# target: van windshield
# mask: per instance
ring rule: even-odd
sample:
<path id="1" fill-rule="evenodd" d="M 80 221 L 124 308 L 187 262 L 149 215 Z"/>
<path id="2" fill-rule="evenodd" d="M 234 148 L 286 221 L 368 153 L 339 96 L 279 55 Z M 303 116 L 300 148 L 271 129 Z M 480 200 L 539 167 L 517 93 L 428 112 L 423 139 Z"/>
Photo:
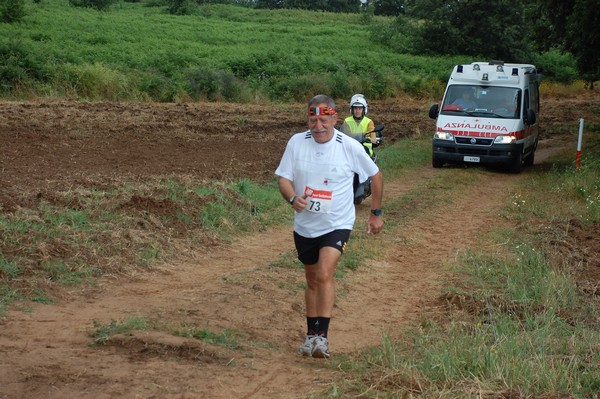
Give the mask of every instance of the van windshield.
<path id="1" fill-rule="evenodd" d="M 492 86 L 458 85 L 453 85 L 448 88 L 440 114 L 449 115 L 456 115 L 478 117 L 490 117 L 514 119 L 518 119 L 520 114 L 521 102 L 521 90 L 516 88 Z"/>

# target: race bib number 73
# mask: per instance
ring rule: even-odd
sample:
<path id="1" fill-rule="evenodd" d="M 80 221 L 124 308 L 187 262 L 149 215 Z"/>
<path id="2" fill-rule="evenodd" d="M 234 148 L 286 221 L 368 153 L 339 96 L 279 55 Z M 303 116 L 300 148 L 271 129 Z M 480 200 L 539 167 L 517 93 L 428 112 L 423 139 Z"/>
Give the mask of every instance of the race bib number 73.
<path id="1" fill-rule="evenodd" d="M 320 213 L 329 213 L 330 211 L 333 192 L 326 190 L 316 190 L 306 186 L 304 193 L 306 197 L 308 203 L 306 209 L 311 212 Z"/>

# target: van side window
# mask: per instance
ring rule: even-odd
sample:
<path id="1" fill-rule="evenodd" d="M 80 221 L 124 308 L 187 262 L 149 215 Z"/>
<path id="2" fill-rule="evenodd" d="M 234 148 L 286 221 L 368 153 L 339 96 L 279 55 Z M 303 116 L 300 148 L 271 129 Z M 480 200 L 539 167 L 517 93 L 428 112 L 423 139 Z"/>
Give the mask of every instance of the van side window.
<path id="1" fill-rule="evenodd" d="M 530 102 L 532 109 L 537 113 L 535 114 L 539 113 L 539 87 L 538 82 L 532 82 L 529 87 L 530 95 Z"/>

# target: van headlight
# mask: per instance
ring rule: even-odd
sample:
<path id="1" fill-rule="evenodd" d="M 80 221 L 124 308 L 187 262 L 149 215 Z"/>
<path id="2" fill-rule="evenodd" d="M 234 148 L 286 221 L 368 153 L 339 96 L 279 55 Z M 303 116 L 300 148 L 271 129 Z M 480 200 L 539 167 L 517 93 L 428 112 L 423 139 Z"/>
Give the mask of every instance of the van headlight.
<path id="1" fill-rule="evenodd" d="M 449 132 L 439 131 L 434 133 L 434 139 L 449 140 L 451 141 L 455 139 L 454 138 L 453 134 Z"/>
<path id="2" fill-rule="evenodd" d="M 494 139 L 494 143 L 501 144 L 508 144 L 513 143 L 516 139 L 516 137 L 511 135 L 509 136 L 498 136 Z"/>

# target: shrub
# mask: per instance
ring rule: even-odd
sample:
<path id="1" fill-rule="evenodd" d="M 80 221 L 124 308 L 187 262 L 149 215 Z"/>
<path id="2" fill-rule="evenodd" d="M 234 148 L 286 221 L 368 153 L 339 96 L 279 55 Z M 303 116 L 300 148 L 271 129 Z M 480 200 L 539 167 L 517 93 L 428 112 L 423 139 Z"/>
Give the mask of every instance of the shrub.
<path id="1" fill-rule="evenodd" d="M 99 63 L 92 64 L 74 65 L 68 65 L 63 68 L 63 84 L 66 84 L 74 89 L 77 96 L 93 100 L 100 100 L 107 99 L 113 101 L 124 99 L 135 99 L 136 94 L 126 76 Z"/>
<path id="2" fill-rule="evenodd" d="M 206 99 L 212 101 L 224 100 L 229 101 L 242 101 L 248 92 L 247 88 L 243 81 L 239 79 L 229 72 L 221 70 L 215 70 L 205 67 L 194 67 L 189 70 L 187 74 L 188 87 L 187 92 L 193 100 Z"/>
<path id="3" fill-rule="evenodd" d="M 138 90 L 152 100 L 162 102 L 171 102 L 174 100 L 176 93 L 176 86 L 175 82 L 164 74 L 157 71 L 151 71 L 147 72 L 142 72 L 138 74 L 137 83 Z"/>
<path id="4" fill-rule="evenodd" d="M 543 68 L 545 77 L 551 80 L 554 80 L 565 83 L 571 83 L 578 77 L 576 60 L 574 58 L 570 53 L 566 53 L 557 49 L 553 49 L 534 57 L 535 66 Z"/>
<path id="5" fill-rule="evenodd" d="M 0 93 L 9 93 L 13 91 L 17 91 L 24 85 L 29 85 L 33 80 L 44 81 L 47 77 L 47 72 L 43 62 L 37 59 L 33 51 L 19 38 L 11 38 L 3 42 L 0 40 Z"/>
<path id="6" fill-rule="evenodd" d="M 170 14 L 175 15 L 192 15 L 197 7 L 197 3 L 193 0 L 167 0 L 167 10 Z"/>
<path id="7" fill-rule="evenodd" d="M 70 4 L 76 7 L 84 7 L 91 8 L 95 9 L 99 11 L 104 11 L 109 10 L 110 6 L 118 2 L 118 0 L 69 0 Z"/>
<path id="8" fill-rule="evenodd" d="M 0 3 L 0 22 L 8 23 L 12 23 L 21 21 L 24 17 L 26 15 L 25 11 L 24 0 L 2 0 Z"/>
<path id="9" fill-rule="evenodd" d="M 411 20 L 403 16 L 399 16 L 391 22 L 385 23 L 373 24 L 369 26 L 370 36 L 371 40 L 386 46 L 396 53 L 403 54 L 419 54 L 420 39 L 420 34 L 418 29 Z"/>
<path id="10" fill-rule="evenodd" d="M 271 87 L 271 96 L 275 99 L 283 99 L 287 101 L 304 101 L 308 98 L 320 93 L 328 93 L 332 91 L 327 83 L 325 75 L 320 74 L 318 75 L 305 75 L 285 77 L 274 79 L 270 85 Z"/>
<path id="11" fill-rule="evenodd" d="M 341 67 L 339 70 L 333 73 L 330 79 L 330 95 L 334 98 L 346 98 L 351 96 L 353 92 L 352 88 L 349 81 L 349 77 L 347 71 Z"/>

